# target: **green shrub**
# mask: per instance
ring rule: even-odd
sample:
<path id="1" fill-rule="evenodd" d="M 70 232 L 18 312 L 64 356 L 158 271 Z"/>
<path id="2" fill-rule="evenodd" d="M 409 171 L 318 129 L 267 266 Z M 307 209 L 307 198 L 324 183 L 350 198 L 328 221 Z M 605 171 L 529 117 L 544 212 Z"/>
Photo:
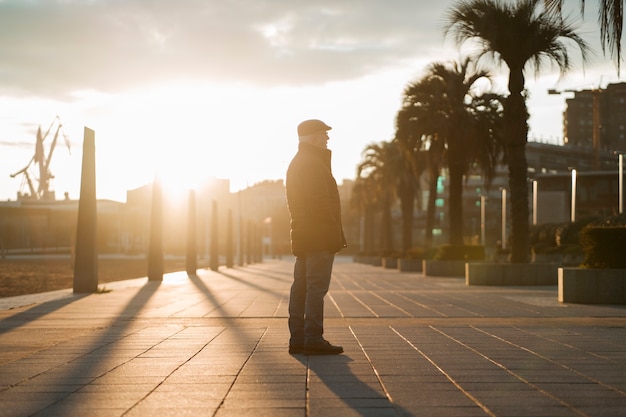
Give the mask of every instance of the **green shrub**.
<path id="1" fill-rule="evenodd" d="M 626 242 L 626 226 L 607 226 L 603 227 L 593 226 L 588 226 L 582 230 L 580 237 L 580 241 L 585 257 L 582 266 L 586 268 L 626 268 L 626 258 L 625 254 Z"/>
<path id="2" fill-rule="evenodd" d="M 592 224 L 595 226 L 626 226 L 626 214 L 614 214 L 603 219 L 599 219 Z"/>
<path id="3" fill-rule="evenodd" d="M 406 250 L 405 258 L 412 259 L 432 259 L 436 252 L 436 248 L 422 247 L 414 247 Z"/>
<path id="4" fill-rule="evenodd" d="M 484 246 L 478 245 L 441 245 L 438 249 L 434 257 L 435 260 L 485 260 L 485 251 Z"/>
<path id="5" fill-rule="evenodd" d="M 379 256 L 387 258 L 397 258 L 401 257 L 401 256 L 400 252 L 392 250 L 382 250 L 378 253 L 378 257 Z"/>
<path id="6" fill-rule="evenodd" d="M 530 237 L 530 244 L 533 249 L 537 248 L 534 253 L 542 253 L 549 250 L 548 249 L 557 247 L 556 239 L 556 235 L 559 225 L 555 223 L 540 224 L 542 225 L 531 226 Z"/>
<path id="7" fill-rule="evenodd" d="M 580 233 L 584 228 L 593 223 L 599 221 L 599 219 L 594 217 L 589 217 L 578 220 L 572 223 L 570 222 L 562 224 L 559 228 L 557 232 L 556 239 L 558 246 L 562 247 L 566 247 L 574 245 L 579 245 L 580 239 Z"/>
<path id="8" fill-rule="evenodd" d="M 581 230 L 585 227 L 600 221 L 596 218 L 584 218 L 573 223 L 569 222 L 561 223 L 548 223 L 536 226 L 532 226 L 530 234 L 530 241 L 532 252 L 536 254 L 554 254 L 558 253 L 565 254 L 571 254 L 582 253 L 579 242 Z"/>

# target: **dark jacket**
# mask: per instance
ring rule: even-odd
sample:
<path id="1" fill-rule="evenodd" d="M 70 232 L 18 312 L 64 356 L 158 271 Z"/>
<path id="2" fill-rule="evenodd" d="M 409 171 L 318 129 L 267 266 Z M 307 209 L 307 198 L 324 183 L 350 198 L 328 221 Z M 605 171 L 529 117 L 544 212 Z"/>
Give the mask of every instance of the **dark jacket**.
<path id="1" fill-rule="evenodd" d="M 335 253 L 347 245 L 342 228 L 340 201 L 336 182 L 331 171 L 331 151 L 307 143 L 301 142 L 297 153 L 291 162 L 287 171 L 286 180 L 286 193 L 291 219 L 291 245 L 293 254 L 297 256 L 316 251 L 329 251 Z"/>

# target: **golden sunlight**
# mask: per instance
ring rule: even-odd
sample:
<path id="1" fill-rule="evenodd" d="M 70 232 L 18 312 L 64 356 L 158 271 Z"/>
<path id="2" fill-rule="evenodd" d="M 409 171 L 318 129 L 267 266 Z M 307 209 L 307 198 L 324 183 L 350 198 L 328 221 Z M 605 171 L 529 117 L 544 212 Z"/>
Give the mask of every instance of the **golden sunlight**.
<path id="1" fill-rule="evenodd" d="M 249 106 L 240 104 L 242 91 L 231 86 L 227 89 L 213 86 L 178 85 L 156 88 L 127 95 L 122 99 L 116 98 L 121 105 L 117 107 L 115 115 L 106 115 L 116 122 L 105 121 L 102 132 L 96 133 L 102 171 L 107 175 L 99 177 L 104 188 L 126 185 L 128 189 L 150 182 L 157 174 L 161 179 L 165 191 L 175 196 L 199 186 L 209 178 L 229 178 L 238 183 L 256 178 L 262 173 L 246 170 L 250 165 L 245 162 L 246 149 L 253 150 L 247 142 L 256 140 L 254 132 L 258 125 L 240 120 L 240 113 Z M 123 137 L 124 147 L 118 146 Z"/>
<path id="2" fill-rule="evenodd" d="M 60 195 L 67 190 L 73 198 L 78 198 L 83 125 L 93 129 L 96 134 L 97 193 L 99 198 L 125 200 L 127 191 L 150 184 L 157 174 L 169 194 L 178 195 L 199 187 L 211 178 L 229 179 L 232 192 L 265 180 L 283 179 L 289 161 L 297 149 L 295 127 L 302 119 L 314 116 L 336 120 L 328 114 L 337 112 L 337 104 L 328 101 L 326 92 L 307 88 L 265 88 L 231 85 L 225 86 L 185 83 L 171 83 L 166 86 L 159 86 L 127 93 L 107 95 L 83 92 L 79 99 L 87 105 L 80 113 L 67 108 L 62 116 L 73 144 L 71 163 L 54 170 L 58 175 L 56 185 Z M 354 153 L 349 141 L 339 140 L 333 143 L 333 148 L 347 147 Z"/>

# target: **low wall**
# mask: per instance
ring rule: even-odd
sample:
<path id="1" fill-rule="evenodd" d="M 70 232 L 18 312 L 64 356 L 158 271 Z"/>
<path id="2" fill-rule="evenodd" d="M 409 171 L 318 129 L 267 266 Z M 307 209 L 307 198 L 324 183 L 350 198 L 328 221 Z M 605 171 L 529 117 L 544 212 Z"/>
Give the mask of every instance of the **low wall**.
<path id="1" fill-rule="evenodd" d="M 399 258 L 398 261 L 398 270 L 401 272 L 422 272 L 423 268 L 423 259 L 415 259 Z"/>
<path id="2" fill-rule="evenodd" d="M 465 268 L 466 260 L 423 260 L 422 271 L 425 276 L 434 276 L 457 277 L 463 277 L 465 274 Z"/>
<path id="3" fill-rule="evenodd" d="M 518 264 L 504 263 L 466 263 L 465 270 L 466 285 L 505 286 L 549 285 L 557 285 L 558 281 L 558 264 L 553 264 L 547 263 L 543 264 L 527 263 Z"/>
<path id="4" fill-rule="evenodd" d="M 398 259 L 393 257 L 386 257 L 382 258 L 382 267 L 388 269 L 397 269 L 398 267 Z"/>
<path id="5" fill-rule="evenodd" d="M 571 268 L 558 268 L 558 301 L 564 303 L 605 304 L 626 304 L 626 269 L 593 269 Z"/>

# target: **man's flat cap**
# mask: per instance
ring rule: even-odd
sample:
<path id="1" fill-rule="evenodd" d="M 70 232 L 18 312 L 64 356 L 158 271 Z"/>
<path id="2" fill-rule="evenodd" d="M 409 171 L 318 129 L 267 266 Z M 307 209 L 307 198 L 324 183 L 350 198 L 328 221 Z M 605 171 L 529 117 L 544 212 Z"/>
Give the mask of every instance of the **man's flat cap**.
<path id="1" fill-rule="evenodd" d="M 311 120 L 306 120 L 299 124 L 297 129 L 299 137 L 306 136 L 321 132 L 324 132 L 332 129 L 332 128 L 320 120 L 314 119 L 309 119 Z"/>

